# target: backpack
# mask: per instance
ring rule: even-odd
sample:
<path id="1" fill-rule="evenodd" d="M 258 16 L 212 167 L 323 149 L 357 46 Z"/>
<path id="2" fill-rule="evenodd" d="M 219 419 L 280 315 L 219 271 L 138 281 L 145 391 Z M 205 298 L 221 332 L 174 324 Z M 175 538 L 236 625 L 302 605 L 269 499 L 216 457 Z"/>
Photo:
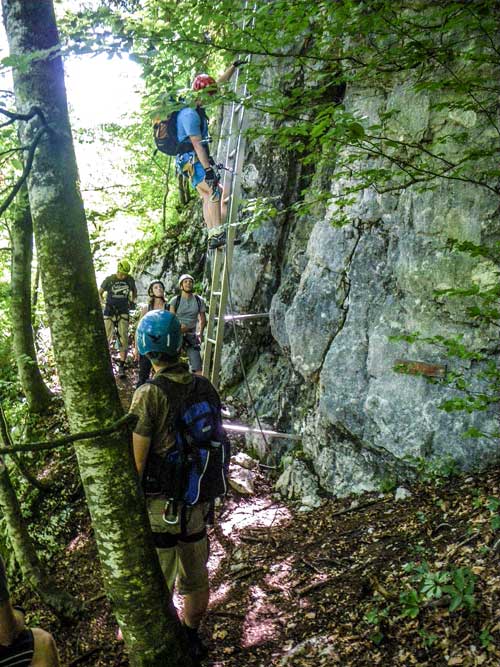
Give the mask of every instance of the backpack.
<path id="1" fill-rule="evenodd" d="M 208 380 L 201 376 L 194 375 L 192 383 L 185 392 L 180 391 L 180 385 L 164 376 L 160 375 L 148 382 L 159 387 L 167 396 L 172 409 L 172 426 L 175 433 L 175 446 L 162 455 L 150 453 L 144 477 L 144 491 L 148 494 L 163 494 L 175 503 L 182 502 L 185 506 L 203 502 L 213 503 L 216 499 L 226 495 L 230 455 L 230 444 L 222 425 L 221 406 L 217 392 Z"/>
<path id="2" fill-rule="evenodd" d="M 180 109 L 174 111 L 165 119 L 155 119 L 153 125 L 154 139 L 157 149 L 161 152 L 171 156 L 175 156 L 186 152 L 194 150 L 191 142 L 188 138 L 182 142 L 178 142 L 177 127 L 177 117 Z M 206 117 L 204 110 L 198 107 L 196 110 L 201 120 Z"/>

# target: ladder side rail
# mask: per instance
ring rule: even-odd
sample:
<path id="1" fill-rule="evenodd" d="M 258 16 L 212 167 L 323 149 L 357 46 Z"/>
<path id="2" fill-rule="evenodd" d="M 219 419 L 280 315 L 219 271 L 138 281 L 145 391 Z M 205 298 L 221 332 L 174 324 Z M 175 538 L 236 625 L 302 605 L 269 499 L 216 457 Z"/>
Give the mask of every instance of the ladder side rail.
<path id="1" fill-rule="evenodd" d="M 220 283 L 223 258 L 220 252 L 215 253 L 212 275 L 212 282 L 210 294 L 207 323 L 205 334 L 205 345 L 204 350 L 202 372 L 205 377 L 209 377 L 211 362 L 214 348 L 214 344 L 210 342 L 210 339 L 215 339 L 218 326 L 217 316 L 219 311 L 219 297 L 215 294 L 221 290 L 221 285 Z"/>
<path id="2" fill-rule="evenodd" d="M 243 110 L 241 114 L 241 121 L 238 135 L 237 150 L 235 165 L 235 172 L 232 184 L 232 189 L 230 198 L 228 216 L 228 222 L 225 258 L 222 275 L 222 292 L 219 303 L 218 320 L 218 324 L 215 338 L 216 342 L 215 349 L 213 355 L 211 374 L 210 378 L 213 384 L 218 388 L 224 330 L 223 322 L 227 307 L 229 284 L 229 277 L 232 267 L 232 260 L 236 228 L 234 224 L 237 218 L 240 198 L 241 183 L 241 169 L 243 164 L 246 141 L 245 133 L 247 125 L 247 115 Z"/>
<path id="3" fill-rule="evenodd" d="M 205 342 L 202 372 L 204 376 L 212 378 L 211 366 L 216 346 L 210 340 L 218 340 L 220 305 L 220 298 L 224 290 L 221 282 L 223 270 L 224 257 L 223 253 L 218 248 L 215 253 L 212 271 L 212 280 L 210 293 L 209 312 Z M 233 131 L 235 115 L 236 103 L 232 102 L 229 124 L 229 131 L 227 139 L 227 148 L 226 152 L 227 158 L 236 147 L 239 134 Z M 230 172 L 224 171 L 223 184 L 223 197 L 228 188 L 230 193 L 229 209 L 231 208 L 234 174 Z M 235 80 L 235 90 L 237 89 L 238 79 Z"/>

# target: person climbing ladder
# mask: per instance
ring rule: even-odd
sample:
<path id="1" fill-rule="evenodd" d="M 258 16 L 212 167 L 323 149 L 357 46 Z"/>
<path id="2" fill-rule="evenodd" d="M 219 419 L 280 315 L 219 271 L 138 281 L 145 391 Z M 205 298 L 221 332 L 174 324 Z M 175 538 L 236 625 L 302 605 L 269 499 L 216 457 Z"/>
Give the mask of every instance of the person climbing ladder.
<path id="1" fill-rule="evenodd" d="M 190 142 L 192 149 L 178 154 L 176 158 L 176 166 L 179 173 L 190 179 L 192 187 L 196 189 L 202 200 L 204 219 L 208 229 L 209 248 L 214 249 L 225 244 L 225 233 L 222 227 L 226 216 L 226 207 L 219 182 L 219 176 L 214 160 L 210 157 L 208 118 L 202 105 L 208 98 L 216 93 L 218 86 L 230 80 L 237 68 L 246 61 L 236 61 L 216 80 L 206 73 L 201 73 L 195 76 L 192 85 L 192 90 L 201 94 L 195 100 L 195 107 L 186 107 L 180 110 L 177 115 L 177 138 L 180 146 L 186 147 L 186 142 Z"/>

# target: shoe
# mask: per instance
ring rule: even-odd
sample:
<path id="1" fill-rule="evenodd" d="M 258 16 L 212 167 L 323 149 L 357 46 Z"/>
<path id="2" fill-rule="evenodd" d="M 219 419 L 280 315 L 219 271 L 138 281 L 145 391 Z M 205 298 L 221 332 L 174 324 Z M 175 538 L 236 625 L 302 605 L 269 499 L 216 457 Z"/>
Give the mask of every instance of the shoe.
<path id="1" fill-rule="evenodd" d="M 208 649 L 202 641 L 198 633 L 197 628 L 191 628 L 185 625 L 184 624 L 184 628 L 186 633 L 189 651 L 194 664 L 197 665 L 204 659 L 208 656 Z"/>
<path id="2" fill-rule="evenodd" d="M 215 235 L 209 238 L 208 246 L 210 250 L 212 250 L 225 245 L 226 241 L 226 234 L 224 230 L 223 232 L 217 235 Z"/>

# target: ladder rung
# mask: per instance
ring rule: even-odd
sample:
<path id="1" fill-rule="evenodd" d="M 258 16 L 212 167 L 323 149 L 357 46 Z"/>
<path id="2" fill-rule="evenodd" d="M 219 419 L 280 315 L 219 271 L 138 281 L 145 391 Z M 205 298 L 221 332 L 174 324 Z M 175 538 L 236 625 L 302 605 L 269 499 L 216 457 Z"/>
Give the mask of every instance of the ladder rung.
<path id="1" fill-rule="evenodd" d="M 241 314 L 225 315 L 224 318 L 225 322 L 236 320 L 245 320 L 269 317 L 269 313 L 256 313 L 254 314 Z"/>
<path id="2" fill-rule="evenodd" d="M 217 340 L 213 339 L 207 337 L 206 341 L 214 345 L 216 345 L 216 341 Z"/>
<path id="3" fill-rule="evenodd" d="M 214 296 L 221 296 L 222 294 L 222 292 L 220 291 L 215 291 L 211 293 Z"/>
<path id="4" fill-rule="evenodd" d="M 230 153 L 229 152 L 228 159 L 233 159 L 235 156 L 237 151 L 235 150 L 237 149 L 233 149 Z"/>
<path id="5" fill-rule="evenodd" d="M 268 436 L 272 438 L 279 438 L 293 440 L 298 440 L 302 439 L 302 436 L 298 434 L 293 434 L 283 433 L 265 429 L 260 429 L 256 427 L 251 427 L 241 424 L 233 424 L 223 420 L 223 425 L 226 430 L 237 432 Z"/>
<path id="6" fill-rule="evenodd" d="M 229 196 L 225 198 L 224 199 L 224 203 L 228 203 L 230 201 L 231 197 Z"/>

